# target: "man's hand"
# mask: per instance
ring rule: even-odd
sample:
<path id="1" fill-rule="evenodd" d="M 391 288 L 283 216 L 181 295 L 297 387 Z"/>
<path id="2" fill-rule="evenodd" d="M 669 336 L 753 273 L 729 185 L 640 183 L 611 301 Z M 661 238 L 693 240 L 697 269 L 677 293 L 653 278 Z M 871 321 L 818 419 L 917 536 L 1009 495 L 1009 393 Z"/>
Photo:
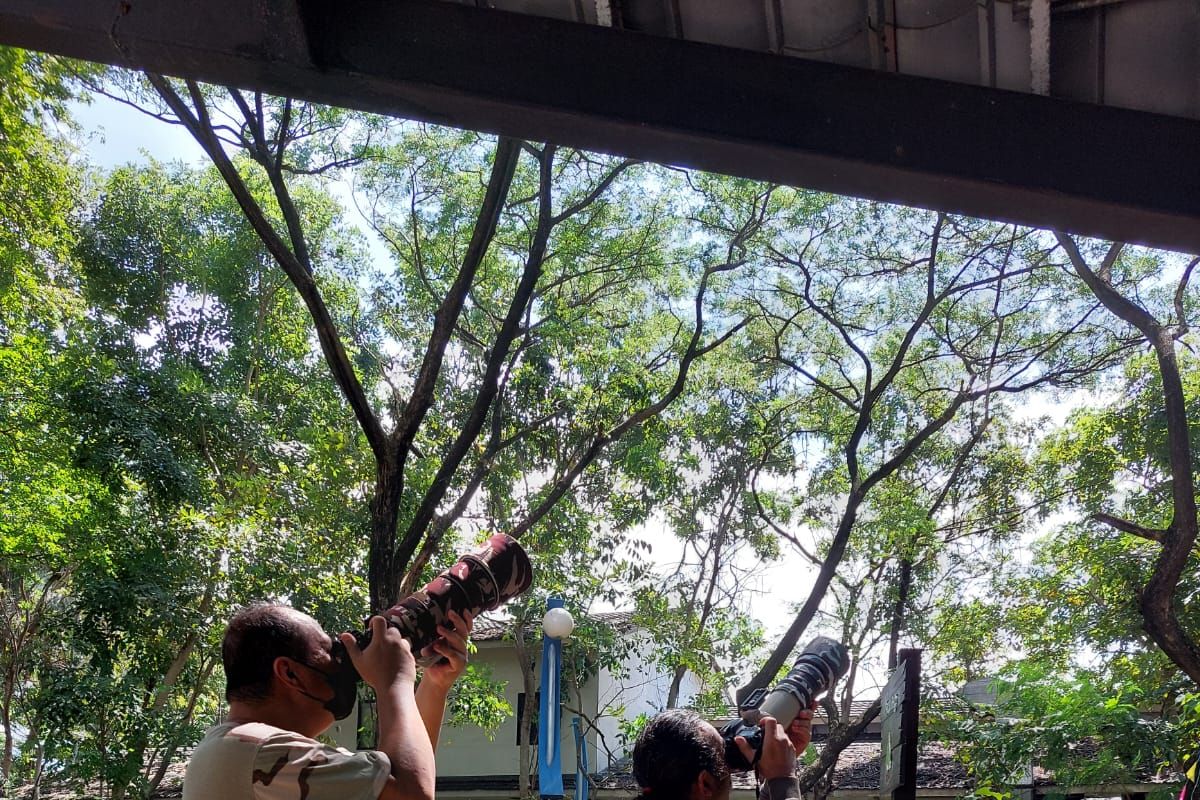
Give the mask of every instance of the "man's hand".
<path id="1" fill-rule="evenodd" d="M 350 659 L 364 681 L 379 693 L 386 691 L 389 687 L 406 684 L 410 686 L 415 682 L 416 666 L 410 644 L 395 627 L 389 625 L 383 616 L 373 616 L 369 622 L 372 638 L 365 650 L 360 650 L 352 633 L 342 633 L 339 638 L 345 646 Z"/>
<path id="2" fill-rule="evenodd" d="M 758 722 L 763 732 L 763 745 L 755 768 L 760 778 L 765 781 L 777 778 L 794 776 L 796 760 L 796 750 L 787 732 L 780 726 L 774 717 L 765 716 Z M 755 754 L 745 738 L 740 736 L 735 738 L 735 742 L 747 761 L 753 762 Z"/>
<path id="3" fill-rule="evenodd" d="M 434 688 L 447 692 L 464 671 L 468 661 L 468 638 L 473 628 L 473 616 L 468 612 L 461 616 L 452 610 L 447 615 L 448 622 L 454 627 L 438 626 L 440 637 L 422 651 L 422 656 L 427 657 L 437 655 L 442 657 L 435 663 L 424 669 L 421 686 L 425 686 L 427 682 Z"/>
<path id="4" fill-rule="evenodd" d="M 422 651 L 424 656 L 439 655 L 442 659 L 425 669 L 422 679 L 416 690 L 416 702 L 430 741 L 436 750 L 448 694 L 453 684 L 467 667 L 467 639 L 473 627 L 473 616 L 469 614 L 461 616 L 454 612 L 447 612 L 448 621 L 453 625 L 453 629 L 442 626 L 437 627 L 440 637 Z"/>
<path id="5" fill-rule="evenodd" d="M 801 710 L 793 721 L 788 727 L 786 732 L 793 745 L 796 755 L 802 755 L 811 741 L 812 735 L 812 726 L 814 711 L 818 704 L 814 701 L 810 709 Z"/>

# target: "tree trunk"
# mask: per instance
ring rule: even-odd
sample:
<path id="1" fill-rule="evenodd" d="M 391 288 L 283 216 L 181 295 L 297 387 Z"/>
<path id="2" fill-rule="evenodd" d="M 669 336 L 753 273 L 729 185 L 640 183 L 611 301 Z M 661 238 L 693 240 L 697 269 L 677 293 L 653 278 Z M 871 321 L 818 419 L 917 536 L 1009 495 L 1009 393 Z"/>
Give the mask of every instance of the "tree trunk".
<path id="1" fill-rule="evenodd" d="M 666 702 L 666 709 L 674 709 L 677 705 L 682 681 L 687 672 L 686 667 L 682 666 L 677 666 L 673 675 Z"/>
<path id="2" fill-rule="evenodd" d="M 34 774 L 30 796 L 32 800 L 41 800 L 40 790 L 45 768 L 44 746 L 35 727 L 31 727 L 29 738 L 37 740 L 36 750 Z"/>
<path id="3" fill-rule="evenodd" d="M 1197 537 L 1197 510 L 1185 397 L 1175 352 L 1174 339 L 1167 330 L 1159 330 L 1152 341 L 1156 354 L 1162 379 L 1168 434 L 1174 513 L 1153 573 L 1140 598 L 1144 627 L 1159 646 L 1195 683 L 1200 684 L 1200 651 L 1180 622 L 1176 605 L 1176 591 Z"/>
<path id="4" fill-rule="evenodd" d="M 894 671 L 898 662 L 898 646 L 900 634 L 903 624 L 904 613 L 907 603 L 911 585 L 912 567 L 912 560 L 906 556 L 902 561 L 896 602 L 893 611 L 889 640 L 888 669 Z"/>
<path id="5" fill-rule="evenodd" d="M 882 705 L 878 697 L 864 712 L 861 718 L 853 723 L 844 726 L 835 732 L 831 732 L 817 762 L 804 769 L 798 779 L 802 791 L 816 790 L 820 791 L 822 779 L 829 775 L 836 764 L 841 752 L 860 735 L 879 714 Z"/>
<path id="6" fill-rule="evenodd" d="M 161 783 L 179 747 L 178 731 L 165 748 L 160 761 L 154 773 L 149 779 L 147 787 L 147 796 L 152 795 Z M 193 688 L 187 707 L 186 718 L 191 719 L 196 705 L 217 661 L 215 657 L 208 661 L 201 669 L 201 673 Z"/>
<path id="7" fill-rule="evenodd" d="M 9 685 L 8 677 L 6 676 L 4 691 L 5 695 L 3 701 L 0 705 L 0 721 L 2 721 L 3 733 L 5 738 L 2 763 L 0 761 L 0 778 L 7 784 L 11 777 L 11 772 L 14 750 L 11 719 L 12 692 Z"/>
<path id="8" fill-rule="evenodd" d="M 143 711 L 147 716 L 155 718 L 161 715 L 186 666 L 199 643 L 203 627 L 196 627 L 184 640 L 164 673 L 161 682 L 156 686 L 148 686 Z M 144 731 L 131 741 L 124 758 L 130 774 L 145 774 L 147 750 L 150 746 L 150 734 Z M 204 594 L 197 607 L 198 616 L 203 620 L 211 611 L 220 569 L 221 557 L 214 560 Z M 190 696 L 187 712 L 182 722 L 190 721 L 198 693 L 208 675 L 207 671 L 202 669 Z M 126 778 L 113 783 L 112 795 L 115 800 L 122 800 L 128 791 L 130 779 Z M 175 750 L 172 743 L 162 758 L 169 759 Z M 158 783 L 156 782 L 146 787 L 144 794 L 148 795 Z M 165 764 L 162 770 L 165 774 Z"/>
<path id="9" fill-rule="evenodd" d="M 525 700 L 520 717 L 517 721 L 520 740 L 519 750 L 518 781 L 520 798 L 528 798 L 533 796 L 532 787 L 530 750 L 531 724 L 534 717 L 533 708 L 537 701 L 533 670 L 533 665 L 528 655 L 525 639 L 525 622 L 519 619 L 514 626 L 514 642 L 522 677 L 522 684 Z"/>
<path id="10" fill-rule="evenodd" d="M 848 496 L 841 520 L 827 555 L 803 607 L 767 661 L 746 686 L 741 687 L 737 692 L 736 699 L 739 704 L 748 696 L 750 687 L 763 686 L 774 678 L 815 616 L 845 552 L 856 518 L 858 510 L 864 498 L 861 488 L 856 488 Z"/>
<path id="11" fill-rule="evenodd" d="M 375 491 L 370 504 L 370 541 L 368 566 L 371 609 L 373 613 L 381 613 L 395 604 L 399 598 L 400 576 L 394 566 L 396 534 L 403 483 L 402 469 L 389 449 L 385 459 L 377 462 Z"/>

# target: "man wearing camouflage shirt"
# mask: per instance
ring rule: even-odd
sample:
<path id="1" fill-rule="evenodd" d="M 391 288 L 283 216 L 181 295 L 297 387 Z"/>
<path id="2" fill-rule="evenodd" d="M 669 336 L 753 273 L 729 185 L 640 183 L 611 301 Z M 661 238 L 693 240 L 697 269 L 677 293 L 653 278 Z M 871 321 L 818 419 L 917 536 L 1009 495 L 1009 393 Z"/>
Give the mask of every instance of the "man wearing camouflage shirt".
<path id="1" fill-rule="evenodd" d="M 355 752 L 327 746 L 313 738 L 332 724 L 338 703 L 333 674 L 332 639 L 313 618 L 287 606 L 263 604 L 246 608 L 231 620 L 221 648 L 227 678 L 228 720 L 212 728 L 193 753 L 184 782 L 184 800 L 433 800 L 435 780 L 434 751 L 449 689 L 465 667 L 471 619 L 449 614 L 455 629 L 439 628 L 441 638 L 426 650 L 443 658 L 428 669 L 415 690 L 416 664 L 408 642 L 381 617 L 371 618 L 372 643 L 361 651 L 350 633 L 339 636 L 361 677 L 377 692 L 378 750 Z"/>

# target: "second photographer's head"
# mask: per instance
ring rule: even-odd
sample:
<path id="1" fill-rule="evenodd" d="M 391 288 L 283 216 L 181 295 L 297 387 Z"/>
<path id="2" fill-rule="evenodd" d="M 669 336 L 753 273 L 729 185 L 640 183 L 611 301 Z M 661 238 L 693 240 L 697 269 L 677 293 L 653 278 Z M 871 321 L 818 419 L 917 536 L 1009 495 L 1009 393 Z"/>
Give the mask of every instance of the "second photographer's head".
<path id="1" fill-rule="evenodd" d="M 656 715 L 646 725 L 637 739 L 633 752 L 633 772 L 645 800 L 727 800 L 732 787 L 731 775 L 725 760 L 725 744 L 717 730 L 692 710 L 672 709 Z"/>
<path id="2" fill-rule="evenodd" d="M 721 733 L 693 711 L 675 709 L 663 712 L 650 720 L 638 738 L 633 751 L 633 772 L 644 800 L 728 800 L 732 787 L 731 769 L 726 757 L 726 743 Z M 813 708 L 800 710 L 788 726 L 781 725 L 773 717 L 763 716 L 761 720 L 761 749 L 757 752 L 745 738 L 737 735 L 732 741 L 746 764 L 753 764 L 760 780 L 769 783 L 777 778 L 795 782 L 796 755 L 804 752 L 811 740 Z"/>

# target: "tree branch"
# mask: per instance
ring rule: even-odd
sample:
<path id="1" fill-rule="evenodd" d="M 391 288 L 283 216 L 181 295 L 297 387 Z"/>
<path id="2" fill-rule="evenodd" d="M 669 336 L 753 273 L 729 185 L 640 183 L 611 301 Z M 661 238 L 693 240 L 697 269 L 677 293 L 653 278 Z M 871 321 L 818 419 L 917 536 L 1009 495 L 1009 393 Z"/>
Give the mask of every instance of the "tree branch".
<path id="1" fill-rule="evenodd" d="M 204 150 L 226 183 L 242 211 L 276 262 L 294 285 L 304 302 L 314 323 L 323 355 L 337 384 L 353 410 L 377 460 L 386 457 L 386 438 L 381 424 L 370 405 L 343 345 L 340 336 L 311 273 L 282 239 L 226 154 L 209 125 L 207 111 L 195 82 L 189 82 L 189 91 L 199 104 L 194 114 L 164 76 L 146 72 L 147 78 L 175 115 Z"/>
<path id="2" fill-rule="evenodd" d="M 464 256 L 459 272 L 435 314 L 433 329 L 407 405 L 393 435 L 393 443 L 399 456 L 403 460 L 433 400 L 436 383 L 442 365 L 446 347 L 453 332 L 475 275 L 485 256 L 496 230 L 519 158 L 521 143 L 515 140 L 502 138 L 498 142 L 488 185 L 475 224 L 471 241 Z"/>
<path id="3" fill-rule="evenodd" d="M 1066 253 L 1075 271 L 1102 304 L 1115 315 L 1137 329 L 1148 338 L 1152 337 L 1160 326 L 1157 320 L 1146 311 L 1117 292 L 1109 281 L 1092 270 L 1086 263 L 1073 239 L 1064 233 L 1056 231 L 1055 236 Z M 1115 260 L 1120 251 L 1124 247 L 1123 243 L 1113 243 L 1105 257 L 1105 265 Z M 1110 267 L 1104 272 L 1111 273 Z"/>
<path id="4" fill-rule="evenodd" d="M 554 225 L 551 204 L 553 150 L 548 149 L 541 160 L 539 173 L 540 195 L 538 225 L 517 287 L 488 356 L 471 408 L 458 433 L 445 454 L 433 479 L 397 548 L 396 570 L 406 569 L 412 556 L 450 485 L 451 480 L 481 431 L 498 392 L 501 369 L 520 330 L 522 318 L 527 312 L 543 269 L 547 245 Z M 412 587 L 419 576 L 419 564 L 414 564 L 406 578 L 400 594 L 406 593 L 405 587 Z M 439 542 L 431 539 L 422 550 L 436 548 Z"/>
<path id="5" fill-rule="evenodd" d="M 1148 528 L 1118 517 L 1101 512 L 1091 515 L 1092 520 L 1106 525 L 1122 532 L 1137 536 L 1141 538 L 1161 544 L 1170 533 L 1170 529 Z"/>
<path id="6" fill-rule="evenodd" d="M 881 711 L 881 699 L 877 698 L 864 711 L 859 720 L 842 728 L 827 739 L 816 762 L 803 770 L 798 777 L 801 792 L 809 792 L 817 783 L 836 763 L 840 755 L 874 720 Z"/>
<path id="7" fill-rule="evenodd" d="M 1174 306 L 1176 313 L 1176 326 L 1173 336 L 1177 339 L 1186 334 L 1189 329 L 1186 311 L 1184 305 L 1184 297 L 1193 271 L 1200 262 L 1200 256 L 1191 260 L 1185 270 L 1177 286 L 1174 298 Z"/>
<path id="8" fill-rule="evenodd" d="M 724 343 L 746 324 L 747 320 L 741 320 L 707 345 L 700 345 L 704 332 L 703 306 L 709 281 L 713 275 L 735 269 L 740 265 L 740 261 L 705 268 L 695 298 L 695 327 L 687 348 L 681 358 L 675 381 L 668 391 L 657 401 L 628 416 L 608 431 L 597 435 L 573 465 L 555 482 L 539 504 L 507 533 L 515 538 L 519 538 L 543 517 L 571 487 L 579 476 L 600 454 L 606 446 L 660 413 L 680 395 L 685 387 L 692 363 L 698 358 Z"/>
<path id="9" fill-rule="evenodd" d="M 612 170 L 584 197 L 564 210 L 561 214 L 554 215 L 550 221 L 550 226 L 556 226 L 562 222 L 579 213 L 597 200 L 622 173 L 639 162 L 631 160 L 625 160 L 619 164 Z"/>

